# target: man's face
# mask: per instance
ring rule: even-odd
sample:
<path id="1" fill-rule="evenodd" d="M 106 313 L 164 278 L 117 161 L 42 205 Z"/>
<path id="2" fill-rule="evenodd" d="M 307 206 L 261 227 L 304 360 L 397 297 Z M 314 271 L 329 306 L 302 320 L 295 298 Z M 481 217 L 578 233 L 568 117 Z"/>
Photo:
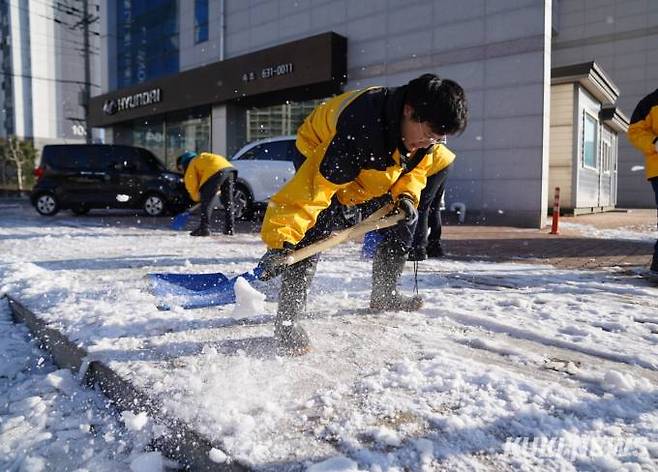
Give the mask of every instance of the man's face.
<path id="1" fill-rule="evenodd" d="M 414 109 L 409 105 L 405 104 L 403 110 L 403 116 L 401 122 L 401 138 L 405 146 L 410 153 L 414 153 L 417 149 L 430 147 L 432 145 L 445 142 L 446 136 L 434 133 L 427 122 L 422 122 L 416 121 L 412 118 Z"/>

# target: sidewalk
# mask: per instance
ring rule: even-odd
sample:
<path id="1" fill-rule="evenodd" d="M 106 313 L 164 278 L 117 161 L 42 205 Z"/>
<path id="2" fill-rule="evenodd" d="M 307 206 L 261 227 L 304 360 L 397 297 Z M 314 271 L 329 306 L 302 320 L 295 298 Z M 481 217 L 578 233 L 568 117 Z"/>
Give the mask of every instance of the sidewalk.
<path id="1" fill-rule="evenodd" d="M 479 259 L 483 258 L 495 261 L 520 261 L 534 263 L 548 264 L 563 268 L 582 269 L 594 269 L 612 267 L 648 266 L 651 261 L 656 235 L 656 210 L 636 209 L 631 210 L 579 216 L 575 217 L 560 217 L 560 235 L 550 235 L 550 227 L 543 230 L 514 228 L 510 227 L 452 225 L 444 226 L 443 237 L 446 250 L 450 258 Z"/>

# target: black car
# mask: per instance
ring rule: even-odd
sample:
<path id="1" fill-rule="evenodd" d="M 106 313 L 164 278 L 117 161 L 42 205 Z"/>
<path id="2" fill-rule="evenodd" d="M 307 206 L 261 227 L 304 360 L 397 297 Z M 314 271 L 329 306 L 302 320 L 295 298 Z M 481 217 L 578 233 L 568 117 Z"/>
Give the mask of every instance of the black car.
<path id="1" fill-rule="evenodd" d="M 31 194 L 32 203 L 40 214 L 48 216 L 54 215 L 61 209 L 70 209 L 76 214 L 84 214 L 94 208 L 142 208 L 149 216 L 160 216 L 169 211 L 177 211 L 189 205 L 189 199 L 183 185 L 181 175 L 167 170 L 163 164 L 148 150 L 132 146 L 91 144 L 93 145 L 48 145 L 43 148 L 41 163 L 34 171 L 38 179 Z"/>

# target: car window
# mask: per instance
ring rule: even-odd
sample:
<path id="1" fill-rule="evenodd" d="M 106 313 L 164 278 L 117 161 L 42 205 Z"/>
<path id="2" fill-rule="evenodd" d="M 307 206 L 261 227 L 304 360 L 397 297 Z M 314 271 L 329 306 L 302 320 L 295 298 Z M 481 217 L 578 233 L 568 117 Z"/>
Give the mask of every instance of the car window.
<path id="1" fill-rule="evenodd" d="M 54 169 L 60 170 L 79 171 L 88 171 L 92 170 L 88 152 L 86 152 L 86 146 L 51 146 L 46 150 L 44 158 L 45 163 Z"/>
<path id="2" fill-rule="evenodd" d="M 111 151 L 110 146 L 83 146 L 87 155 L 90 170 L 95 171 L 105 171 L 109 170 L 111 163 Z"/>
<path id="3" fill-rule="evenodd" d="M 148 168 L 154 171 L 165 171 L 167 170 L 164 164 L 153 154 L 148 150 L 139 148 L 139 152 L 142 160 Z"/>
<path id="4" fill-rule="evenodd" d="M 253 160 L 257 158 L 262 151 L 260 146 L 255 146 L 244 153 L 238 157 L 238 160 Z"/>
<path id="5" fill-rule="evenodd" d="M 142 154 L 140 149 L 127 146 L 113 146 L 112 155 L 113 166 L 115 170 L 128 173 L 151 173 L 156 170 L 152 161 L 146 159 Z"/>
<path id="6" fill-rule="evenodd" d="M 293 141 L 277 141 L 260 144 L 254 147 L 240 156 L 238 160 L 261 160 L 292 161 L 292 151 L 291 144 L 295 145 Z"/>

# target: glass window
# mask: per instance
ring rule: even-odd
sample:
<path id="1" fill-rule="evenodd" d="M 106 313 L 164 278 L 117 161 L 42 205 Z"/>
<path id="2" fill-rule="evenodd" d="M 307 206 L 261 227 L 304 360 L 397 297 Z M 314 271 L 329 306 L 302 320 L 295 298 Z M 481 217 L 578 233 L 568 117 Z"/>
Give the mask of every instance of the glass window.
<path id="1" fill-rule="evenodd" d="M 582 160 L 584 167 L 597 168 L 597 145 L 598 123 L 594 117 L 585 112 L 584 114 L 583 137 L 583 144 L 582 148 L 583 156 Z"/>
<path id="2" fill-rule="evenodd" d="M 266 158 L 267 160 L 286 161 L 291 161 L 290 149 L 288 141 L 280 141 L 266 144 L 264 151 L 267 157 Z"/>
<path id="3" fill-rule="evenodd" d="M 171 170 L 175 170 L 175 162 L 177 157 L 185 151 L 207 152 L 211 150 L 211 130 L 210 111 L 209 107 L 200 107 L 193 109 L 171 113 L 159 117 L 146 120 L 136 120 L 132 122 L 132 133 L 128 134 L 132 138 L 121 143 L 140 147 L 149 151 L 159 163 L 158 166 L 164 166 Z"/>
<path id="4" fill-rule="evenodd" d="M 195 0 L 194 36 L 195 44 L 201 43 L 207 41 L 209 36 L 209 17 L 208 0 Z"/>
<path id="5" fill-rule="evenodd" d="M 260 154 L 262 154 L 261 146 L 259 145 L 252 148 L 241 155 L 238 159 L 239 160 L 252 160 L 257 159 Z"/>
<path id="6" fill-rule="evenodd" d="M 211 137 L 210 109 L 206 107 L 168 114 L 166 118 L 166 143 L 165 162 L 169 168 L 174 168 L 176 157 L 188 150 L 199 152 L 205 152 L 210 151 Z"/>
<path id="7" fill-rule="evenodd" d="M 48 160 L 49 165 L 56 169 L 67 170 L 90 170 L 90 163 L 86 153 L 83 150 L 84 146 L 59 146 Z"/>
<path id="8" fill-rule="evenodd" d="M 238 160 L 254 160 L 273 161 L 271 160 L 280 161 L 292 161 L 292 157 L 290 144 L 293 141 L 278 141 L 276 142 L 266 143 L 255 146 L 240 156 Z"/>
<path id="9" fill-rule="evenodd" d="M 306 116 L 312 112 L 315 107 L 323 101 L 322 99 L 316 99 L 303 102 L 288 102 L 284 104 L 267 107 L 249 109 L 247 112 L 247 142 L 279 136 L 296 134 L 298 128 L 302 123 Z"/>
<path id="10" fill-rule="evenodd" d="M 116 75 L 118 88 L 122 88 L 162 76 L 179 72 L 179 53 L 178 0 L 128 1 L 122 0 L 116 2 L 117 20 L 116 34 L 117 40 L 117 68 Z"/>
<path id="11" fill-rule="evenodd" d="M 128 144 L 148 149 L 157 156 L 165 156 L 165 126 L 164 119 L 160 118 L 159 119 L 137 120 L 133 122 L 132 142 Z"/>

